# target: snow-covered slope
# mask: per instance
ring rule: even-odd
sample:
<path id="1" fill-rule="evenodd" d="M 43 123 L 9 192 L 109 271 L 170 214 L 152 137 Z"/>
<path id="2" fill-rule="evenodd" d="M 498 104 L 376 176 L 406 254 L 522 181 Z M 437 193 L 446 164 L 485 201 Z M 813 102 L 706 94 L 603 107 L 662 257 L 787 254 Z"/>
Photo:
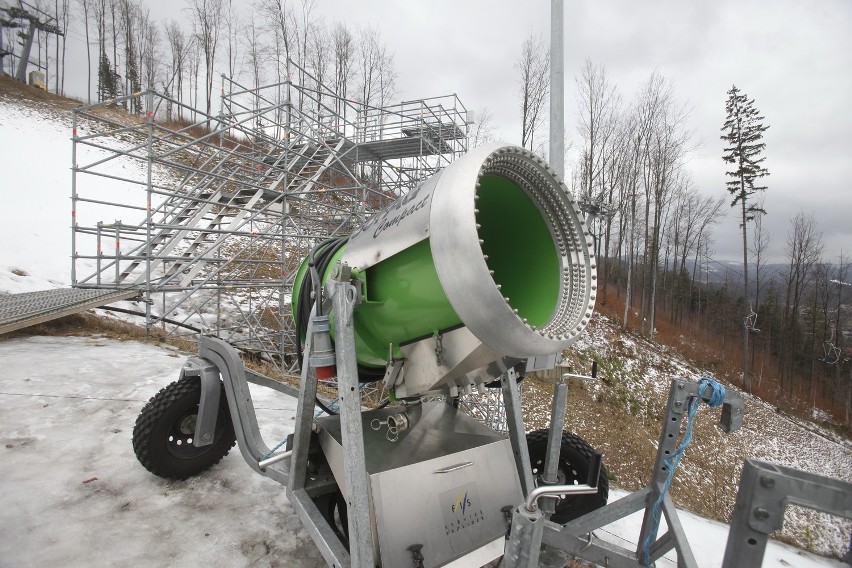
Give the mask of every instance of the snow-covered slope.
<path id="1" fill-rule="evenodd" d="M 0 97 L 0 183 L 2 201 L 0 216 L 0 292 L 14 293 L 67 286 L 70 280 L 70 235 L 71 123 L 69 113 L 45 109 L 41 110 Z"/>
<path id="2" fill-rule="evenodd" d="M 687 361 L 676 350 L 624 332 L 605 317 L 596 314 L 580 341 L 573 348 L 570 356 L 581 369 L 593 358 L 599 362 L 600 380 L 586 385 L 586 392 L 577 392 L 576 398 L 586 397 L 570 406 L 568 425 L 605 454 L 605 461 L 617 461 L 617 483 L 630 488 L 637 488 L 647 483 L 653 463 L 662 415 L 672 378 L 696 380 L 711 374 Z M 747 393 L 740 393 L 745 403 L 744 427 L 728 436 L 716 427 L 720 411 L 702 406 L 696 416 L 695 435 L 678 470 L 673 488 L 675 502 L 716 518 L 730 518 L 744 460 L 752 458 L 852 482 L 852 443 L 815 425 L 793 420 L 777 412 L 773 406 Z M 852 521 L 792 506 L 785 515 L 784 536 L 823 554 L 840 556 L 848 546 Z M 548 413 L 525 404 L 525 415 L 530 427 L 539 428 L 547 426 Z M 535 397 L 535 386 L 531 384 L 527 396 Z"/>

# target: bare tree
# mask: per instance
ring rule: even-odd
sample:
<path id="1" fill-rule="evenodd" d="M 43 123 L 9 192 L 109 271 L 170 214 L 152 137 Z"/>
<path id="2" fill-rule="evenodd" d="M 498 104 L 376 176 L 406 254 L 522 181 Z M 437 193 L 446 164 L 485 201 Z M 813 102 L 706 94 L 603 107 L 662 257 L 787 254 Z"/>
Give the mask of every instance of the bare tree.
<path id="1" fill-rule="evenodd" d="M 302 18 L 297 45 L 297 56 L 300 65 L 299 72 L 299 85 L 306 86 L 305 68 L 309 63 L 309 41 L 312 25 L 311 14 L 315 5 L 315 0 L 301 0 L 302 8 Z M 303 110 L 305 103 L 304 99 L 305 95 L 305 90 L 299 90 L 298 109 Z"/>
<path id="2" fill-rule="evenodd" d="M 283 95 L 288 102 L 291 98 L 291 58 L 294 53 L 297 40 L 297 25 L 295 17 L 284 0 L 256 0 L 256 10 L 262 17 L 272 35 L 273 59 L 276 65 L 276 75 L 279 86 L 277 94 L 279 102 Z M 288 125 L 292 119 L 290 105 L 286 105 L 286 110 L 279 109 L 279 113 L 286 113 L 287 117 L 279 116 L 276 122 L 278 129 L 284 119 Z M 282 92 L 280 85 L 285 81 L 285 92 Z M 288 134 L 277 131 L 275 135 Z"/>
<path id="3" fill-rule="evenodd" d="M 274 59 L 276 63 L 278 82 L 290 77 L 290 62 L 294 55 L 297 31 L 297 23 L 294 15 L 284 0 L 257 0 L 256 9 L 266 23 L 273 35 Z M 282 73 L 282 63 L 285 69 Z"/>
<path id="4" fill-rule="evenodd" d="M 84 21 L 83 19 L 86 41 L 87 65 L 87 101 L 90 105 L 92 101 L 91 96 L 91 75 L 92 71 L 91 56 L 90 23 L 90 10 L 92 6 L 92 0 L 78 0 L 84 15 Z"/>
<path id="5" fill-rule="evenodd" d="M 314 81 L 316 112 L 320 115 L 323 102 L 323 98 L 328 94 L 325 91 L 325 86 L 328 82 L 329 69 L 331 61 L 330 42 L 327 31 L 323 25 L 319 24 L 312 24 L 310 37 L 308 46 L 307 59 L 309 66 L 312 70 Z"/>
<path id="6" fill-rule="evenodd" d="M 71 19 L 70 8 L 70 0 L 61 0 L 60 7 L 61 5 L 61 28 L 63 32 L 62 39 L 62 47 L 61 64 L 62 74 L 60 90 L 60 94 L 64 95 L 64 83 L 66 74 L 65 72 L 66 50 L 67 45 L 66 40 Z"/>
<path id="7" fill-rule="evenodd" d="M 469 137 L 470 143 L 470 149 L 492 141 L 495 139 L 494 126 L 494 116 L 492 111 L 487 107 L 483 106 L 476 114 L 476 120 L 473 132 Z"/>
<path id="8" fill-rule="evenodd" d="M 822 235 L 817 229 L 817 223 L 814 216 L 800 211 L 792 220 L 785 248 L 789 261 L 787 273 L 785 277 L 787 287 L 782 326 L 783 364 L 782 384 L 786 374 L 788 391 L 792 395 L 793 385 L 793 365 L 796 352 L 800 352 L 798 341 L 801 335 L 799 318 L 806 292 L 814 276 L 814 268 L 820 260 L 823 250 Z"/>
<path id="9" fill-rule="evenodd" d="M 679 107 L 674 100 L 671 83 L 654 71 L 640 92 L 636 107 L 641 178 L 645 196 L 644 205 L 645 222 L 644 243 L 646 268 L 642 282 L 641 309 L 644 331 L 652 336 L 654 332 L 657 284 L 660 255 L 660 238 L 664 223 L 664 216 L 670 204 L 670 198 L 681 174 L 684 157 L 690 149 L 689 145 L 692 133 L 685 128 L 688 113 L 685 107 Z"/>
<path id="10" fill-rule="evenodd" d="M 119 57 L 119 40 L 121 33 L 120 0 L 109 0 L 110 25 L 112 38 L 113 64 L 116 75 L 115 81 L 117 88 L 117 94 L 121 94 L 121 85 L 120 76 L 117 75 L 120 68 Z M 117 16 L 117 9 L 119 12 Z"/>
<path id="11" fill-rule="evenodd" d="M 206 110 L 209 125 L 209 118 L 211 114 L 213 81 L 216 52 L 221 32 L 224 7 L 224 0 L 188 0 L 188 7 L 192 19 L 195 35 L 204 58 L 206 83 L 205 82 Z"/>
<path id="12" fill-rule="evenodd" d="M 244 23 L 242 29 L 241 35 L 244 49 L 244 57 L 250 68 L 252 84 L 255 89 L 259 88 L 263 79 L 263 72 L 264 62 L 266 58 L 266 48 L 263 43 L 262 28 L 258 24 L 256 15 L 253 11 Z"/>
<path id="13" fill-rule="evenodd" d="M 180 104 L 183 100 L 183 80 L 185 73 L 185 66 L 187 55 L 189 45 L 185 34 L 179 23 L 174 20 L 170 20 L 164 27 L 166 39 L 170 54 L 170 77 L 169 82 L 174 98 L 179 102 L 177 115 L 179 120 L 183 118 L 183 110 Z"/>
<path id="14" fill-rule="evenodd" d="M 116 94 L 115 73 L 107 54 L 107 46 L 106 42 L 107 32 L 108 6 L 105 0 L 96 0 L 93 4 L 93 12 L 97 33 L 98 56 L 97 89 L 97 97 L 98 101 L 102 101 L 113 98 Z"/>
<path id="15" fill-rule="evenodd" d="M 197 37 L 193 35 L 189 43 L 187 53 L 187 64 L 189 75 L 189 100 L 193 115 L 193 121 L 195 121 L 197 116 L 196 109 L 198 108 L 200 71 L 202 56 L 202 49 Z"/>
<path id="16" fill-rule="evenodd" d="M 53 16 L 59 32 L 56 39 L 55 48 L 55 62 L 56 70 L 54 74 L 54 92 L 58 94 L 62 93 L 64 89 L 65 59 L 65 37 L 68 31 L 69 17 L 69 4 L 70 0 L 54 0 L 54 7 Z M 62 55 L 60 59 L 60 40 L 62 44 Z M 1 51 L 4 46 L 0 46 Z"/>
<path id="17" fill-rule="evenodd" d="M 544 121 L 549 91 L 549 58 L 546 46 L 541 39 L 531 33 L 522 44 L 521 55 L 515 65 L 515 69 L 519 73 L 522 128 L 521 145 L 533 151 L 543 150 L 543 141 L 536 147 L 536 137 Z"/>
<path id="18" fill-rule="evenodd" d="M 576 78 L 578 104 L 580 109 L 578 125 L 578 129 L 584 144 L 582 154 L 582 167 L 583 177 L 581 181 L 582 193 L 590 198 L 597 197 L 603 190 L 605 183 L 606 166 L 610 158 L 606 151 L 610 140 L 617 131 L 618 122 L 618 113 L 621 97 L 615 85 L 611 84 L 603 66 L 596 66 L 587 58 L 581 76 Z"/>
<path id="19" fill-rule="evenodd" d="M 354 47 L 354 38 L 352 34 L 344 24 L 337 22 L 332 31 L 332 36 L 334 67 L 333 89 L 337 98 L 335 111 L 342 114 L 344 102 L 348 94 L 349 84 L 351 80 L 350 73 L 353 64 L 355 48 Z"/>
<path id="20" fill-rule="evenodd" d="M 852 285 L 849 281 L 850 260 L 846 253 L 841 250 L 836 272 L 835 290 L 836 294 L 835 303 L 836 308 L 833 320 L 833 327 L 835 331 L 835 345 L 842 354 L 845 344 L 841 321 L 841 310 L 844 305 L 848 305 L 852 296 Z M 843 375 L 841 365 L 836 365 L 834 377 L 837 394 L 845 399 L 845 423 L 849 424 L 852 417 L 852 365 L 849 365 L 850 371 L 848 378 Z"/>
<path id="21" fill-rule="evenodd" d="M 389 53 L 386 46 L 382 40 L 378 28 L 366 28 L 359 31 L 358 44 L 356 54 L 356 67 L 357 101 L 367 106 L 384 106 L 395 93 L 396 74 L 393 62 L 393 55 Z"/>
<path id="22" fill-rule="evenodd" d="M 766 278 L 764 269 L 767 263 L 766 255 L 772 236 L 762 224 L 762 216 L 756 216 L 752 230 L 752 239 L 750 247 L 750 251 L 754 262 L 754 286 L 755 290 L 754 303 L 754 311 L 758 313 L 760 305 L 761 294 Z M 758 207 L 763 207 L 761 202 Z"/>
<path id="23" fill-rule="evenodd" d="M 226 0 L 227 4 L 223 11 L 223 17 L 224 25 L 227 37 L 227 68 L 229 77 L 235 80 L 238 74 L 236 66 L 239 48 L 238 34 L 241 27 L 241 19 L 236 9 L 235 9 L 233 0 Z"/>
<path id="24" fill-rule="evenodd" d="M 755 369 L 757 348 L 756 344 L 759 338 L 764 350 L 771 345 L 774 331 L 772 317 L 763 318 L 763 314 L 768 314 L 767 310 L 760 309 L 763 298 L 763 293 L 768 283 L 768 277 L 766 273 L 767 255 L 772 236 L 762 223 L 762 216 L 757 216 L 752 227 L 752 238 L 749 250 L 754 266 L 754 305 L 751 313 L 746 321 L 746 326 L 749 332 L 754 334 L 761 330 L 760 336 L 755 335 L 754 341 L 749 342 L 751 351 L 749 365 L 751 369 Z"/>
<path id="25" fill-rule="evenodd" d="M 121 18 L 123 23 L 122 28 L 124 32 L 125 70 L 124 80 L 126 93 L 135 93 L 141 91 L 141 80 L 139 62 L 138 30 L 141 17 L 141 8 L 132 0 L 123 0 L 120 6 Z M 141 112 L 141 102 L 139 98 L 132 98 L 131 103 L 131 112 Z"/>
<path id="26" fill-rule="evenodd" d="M 148 88 L 153 88 L 157 82 L 159 67 L 158 49 L 160 41 L 159 29 L 153 23 L 149 18 L 144 19 L 143 40 L 141 47 L 141 54 L 143 75 L 145 78 L 145 83 Z"/>

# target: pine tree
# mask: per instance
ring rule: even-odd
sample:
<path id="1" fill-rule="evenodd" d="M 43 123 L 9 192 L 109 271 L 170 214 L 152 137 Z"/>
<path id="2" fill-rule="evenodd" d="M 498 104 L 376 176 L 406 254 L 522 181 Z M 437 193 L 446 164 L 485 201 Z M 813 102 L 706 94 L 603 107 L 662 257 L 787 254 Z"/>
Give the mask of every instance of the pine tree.
<path id="1" fill-rule="evenodd" d="M 98 97 L 100 101 L 103 101 L 115 98 L 117 93 L 116 75 L 108 58 L 105 52 L 101 52 L 98 71 L 98 78 L 99 88 Z"/>
<path id="2" fill-rule="evenodd" d="M 726 142 L 722 158 L 726 163 L 734 167 L 725 173 L 732 179 L 726 182 L 727 189 L 733 197 L 731 207 L 740 207 L 742 237 L 743 243 L 744 306 L 746 310 L 745 316 L 747 319 L 752 310 L 749 298 L 747 224 L 757 216 L 766 213 L 754 195 L 765 190 L 767 186 L 757 186 L 754 182 L 770 174 L 761 164 L 766 160 L 763 154 L 765 147 L 762 134 L 770 127 L 763 124 L 764 118 L 754 106 L 754 100 L 750 99 L 733 85 L 727 94 L 726 109 L 727 117 L 721 130 L 724 134 L 720 138 Z M 749 329 L 744 322 L 743 331 L 743 382 L 746 389 L 750 389 L 749 370 Z"/>
<path id="3" fill-rule="evenodd" d="M 141 87 L 138 68 L 135 55 L 132 44 L 125 46 L 126 77 L 128 94 L 141 92 Z M 130 112 L 137 114 L 141 114 L 142 110 L 141 105 L 141 97 L 132 97 Z"/>

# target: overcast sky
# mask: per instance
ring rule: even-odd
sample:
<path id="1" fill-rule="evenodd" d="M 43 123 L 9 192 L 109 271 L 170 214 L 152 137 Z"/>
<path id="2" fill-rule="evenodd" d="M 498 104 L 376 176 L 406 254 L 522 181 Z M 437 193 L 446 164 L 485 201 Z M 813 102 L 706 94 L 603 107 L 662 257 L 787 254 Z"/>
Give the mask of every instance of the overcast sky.
<path id="1" fill-rule="evenodd" d="M 591 0 L 565 3 L 566 128 L 569 138 L 578 144 L 574 78 L 587 58 L 606 67 L 610 80 L 620 88 L 624 101 L 629 103 L 639 85 L 656 69 L 672 82 L 677 99 L 692 108 L 691 124 L 701 145 L 688 164 L 702 193 L 724 195 L 725 171 L 720 134 L 727 90 L 734 84 L 751 97 L 771 128 L 765 133 L 767 177 L 765 225 L 772 234 L 771 259 L 782 263 L 789 221 L 799 210 L 814 214 L 823 233 L 826 259 L 836 259 L 841 250 L 852 253 L 852 73 L 852 0 L 747 0 L 681 1 Z M 500 139 L 519 144 L 518 80 L 514 67 L 524 39 L 531 31 L 549 41 L 550 3 L 546 1 L 470 0 L 317 0 L 314 13 L 328 24 L 341 21 L 352 27 L 378 27 L 396 61 L 399 100 L 456 93 L 470 110 L 488 107 L 494 113 Z M 715 230 L 716 259 L 742 259 L 738 222 L 727 207 L 725 219 Z M 154 19 L 186 19 L 181 0 L 148 0 Z M 249 7 L 250 1 L 234 0 L 234 4 Z"/>

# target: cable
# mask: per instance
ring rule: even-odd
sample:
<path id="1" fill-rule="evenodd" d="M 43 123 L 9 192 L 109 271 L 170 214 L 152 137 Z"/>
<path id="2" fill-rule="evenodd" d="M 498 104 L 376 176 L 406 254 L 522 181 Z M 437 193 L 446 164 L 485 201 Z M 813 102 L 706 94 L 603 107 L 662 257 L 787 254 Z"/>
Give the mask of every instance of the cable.
<path id="1" fill-rule="evenodd" d="M 347 236 L 327 239 L 316 245 L 311 251 L 308 258 L 308 272 L 302 282 L 297 300 L 297 309 L 294 315 L 296 326 L 296 341 L 297 357 L 301 368 L 303 364 L 302 339 L 306 334 L 312 306 L 311 295 L 313 290 L 317 304 L 317 313 L 321 314 L 322 302 L 321 285 L 322 277 L 325 273 L 333 257 L 347 241 Z"/>
<path id="2" fill-rule="evenodd" d="M 296 324 L 296 341 L 297 355 L 300 366 L 303 364 L 302 339 L 306 334 L 312 306 L 311 297 L 312 289 L 317 306 L 317 313 L 322 315 L 322 279 L 332 260 L 348 240 L 349 236 L 331 237 L 317 244 L 311 251 L 308 258 L 309 262 L 308 267 L 311 282 L 307 282 L 307 274 L 299 291 L 298 299 L 298 307 L 295 314 Z M 358 365 L 358 376 L 361 383 L 372 382 L 382 379 L 385 374 L 385 368 Z"/>
<path id="3" fill-rule="evenodd" d="M 339 414 L 327 406 L 317 397 L 315 397 L 315 404 L 324 412 L 329 415 L 334 415 Z"/>
<path id="4" fill-rule="evenodd" d="M 154 317 L 155 321 L 151 322 L 154 324 L 162 322 L 172 325 L 185 328 L 195 332 L 201 333 L 203 331 L 196 327 L 168 318 L 160 318 Z M 140 311 L 108 306 L 100 306 L 96 309 L 101 309 L 107 311 L 122 313 L 144 317 L 147 317 L 146 313 Z"/>

